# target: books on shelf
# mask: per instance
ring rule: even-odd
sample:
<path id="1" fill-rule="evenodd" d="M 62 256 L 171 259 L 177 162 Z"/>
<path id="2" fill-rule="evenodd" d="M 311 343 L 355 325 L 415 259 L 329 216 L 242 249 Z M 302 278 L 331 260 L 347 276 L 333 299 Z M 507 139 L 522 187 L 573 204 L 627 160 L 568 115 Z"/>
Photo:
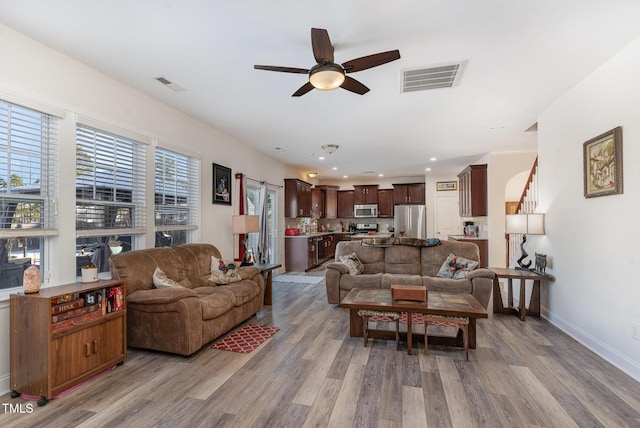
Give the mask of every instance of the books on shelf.
<path id="1" fill-rule="evenodd" d="M 58 331 L 68 327 L 82 324 L 98 318 L 108 313 L 120 311 L 124 308 L 124 298 L 123 287 L 119 286 L 115 286 L 79 293 L 72 293 L 59 296 L 51 299 L 51 325 L 52 331 Z"/>

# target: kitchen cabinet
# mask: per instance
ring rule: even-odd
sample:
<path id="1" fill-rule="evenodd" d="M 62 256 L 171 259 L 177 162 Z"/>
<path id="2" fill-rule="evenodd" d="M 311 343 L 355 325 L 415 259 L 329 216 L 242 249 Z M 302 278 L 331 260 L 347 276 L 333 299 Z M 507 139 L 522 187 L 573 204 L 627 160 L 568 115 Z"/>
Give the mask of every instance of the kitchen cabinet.
<path id="1" fill-rule="evenodd" d="M 393 184 L 394 195 L 394 205 L 412 204 L 423 205 L 425 204 L 425 183 L 411 183 L 409 184 Z"/>
<path id="2" fill-rule="evenodd" d="M 378 204 L 378 185 L 354 185 L 354 205 L 367 204 Z"/>
<path id="3" fill-rule="evenodd" d="M 487 164 L 480 164 L 478 165 L 470 165 L 466 168 L 458 175 L 459 181 L 459 205 L 460 217 L 488 216 L 487 189 Z"/>
<path id="4" fill-rule="evenodd" d="M 392 218 L 394 215 L 394 189 L 378 189 L 378 218 Z"/>
<path id="5" fill-rule="evenodd" d="M 313 188 L 311 193 L 312 197 L 312 218 L 320 218 L 335 219 L 338 215 L 338 186 L 321 185 Z"/>
<path id="6" fill-rule="evenodd" d="M 13 398 L 22 393 L 41 397 L 37 404 L 42 406 L 55 395 L 117 364 L 122 364 L 126 357 L 126 283 L 118 279 L 91 283 L 75 283 L 42 289 L 39 293 L 29 294 L 19 293 L 10 295 L 10 381 Z"/>
<path id="7" fill-rule="evenodd" d="M 287 237 L 285 240 L 285 268 L 287 272 L 305 272 L 317 265 L 317 237 Z"/>
<path id="8" fill-rule="evenodd" d="M 285 179 L 285 217 L 293 218 L 300 217 L 311 217 L 312 205 L 312 184 L 296 179 Z"/>
<path id="9" fill-rule="evenodd" d="M 342 190 L 337 192 L 337 209 L 339 218 L 354 218 L 354 190 Z"/>

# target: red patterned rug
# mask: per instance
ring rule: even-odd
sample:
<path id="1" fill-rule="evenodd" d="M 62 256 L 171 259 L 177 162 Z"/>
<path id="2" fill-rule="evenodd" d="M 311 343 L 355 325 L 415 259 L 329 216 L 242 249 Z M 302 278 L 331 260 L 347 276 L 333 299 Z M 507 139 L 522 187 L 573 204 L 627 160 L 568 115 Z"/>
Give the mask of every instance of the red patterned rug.
<path id="1" fill-rule="evenodd" d="M 281 328 L 248 324 L 239 330 L 231 334 L 220 341 L 213 344 L 211 348 L 242 353 L 248 353 L 252 351 L 265 341 L 276 333 Z"/>

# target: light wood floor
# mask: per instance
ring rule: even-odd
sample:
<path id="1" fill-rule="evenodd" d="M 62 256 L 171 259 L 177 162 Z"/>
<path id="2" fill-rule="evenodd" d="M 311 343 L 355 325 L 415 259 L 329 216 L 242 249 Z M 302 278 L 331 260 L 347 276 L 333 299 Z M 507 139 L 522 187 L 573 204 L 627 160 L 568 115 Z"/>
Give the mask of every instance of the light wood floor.
<path id="1" fill-rule="evenodd" d="M 478 348 L 470 351 L 470 361 L 465 361 L 463 350 L 432 346 L 427 357 L 422 344 L 414 348 L 414 355 L 407 355 L 404 343 L 397 352 L 394 343 L 380 340 L 371 341 L 365 349 L 362 339 L 348 337 L 348 310 L 326 303 L 324 282 L 312 285 L 274 282 L 273 307 L 267 307 L 249 322 L 280 327 L 280 332 L 248 355 L 204 348 L 190 358 L 130 349 L 126 363 L 68 395 L 26 414 L 9 413 L 5 405 L 0 410 L 0 426 L 5 427 L 305 427 L 422 427 L 640 427 L 640 383 L 627 376 L 543 320 L 530 317 L 523 323 L 514 316 L 498 315 L 478 321 Z M 11 399 L 8 394 L 0 397 L 0 404 L 27 404 L 23 399 Z"/>

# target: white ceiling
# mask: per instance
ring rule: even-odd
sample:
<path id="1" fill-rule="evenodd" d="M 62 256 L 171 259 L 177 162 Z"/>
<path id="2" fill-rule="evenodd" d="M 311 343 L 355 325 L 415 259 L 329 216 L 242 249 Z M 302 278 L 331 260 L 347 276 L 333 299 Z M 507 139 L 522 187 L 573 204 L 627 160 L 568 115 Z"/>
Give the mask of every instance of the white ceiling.
<path id="1" fill-rule="evenodd" d="M 189 114 L 262 151 L 304 171 L 318 171 L 319 179 L 349 175 L 350 179 L 382 173 L 387 177 L 421 176 L 431 166 L 431 174 L 453 173 L 490 151 L 535 151 L 537 132 L 525 132 L 548 105 L 640 35 L 640 0 L 326 0 L 319 2 L 289 0 L 0 0 L 0 22 Z M 297 99 L 290 95 L 307 81 L 305 75 L 253 70 L 254 64 L 309 68 L 314 64 L 309 33 L 312 27 L 327 29 L 335 49 L 335 59 L 338 63 L 377 52 L 400 49 L 401 60 L 350 75 L 372 89 L 362 96 L 340 89 L 333 91 L 313 91 Z M 401 70 L 459 62 L 466 62 L 456 88 L 400 94 Z M 324 143 L 340 144 L 340 149 L 323 161 L 317 159 Z M 153 80 L 161 75 L 186 90 L 176 93 Z"/>

